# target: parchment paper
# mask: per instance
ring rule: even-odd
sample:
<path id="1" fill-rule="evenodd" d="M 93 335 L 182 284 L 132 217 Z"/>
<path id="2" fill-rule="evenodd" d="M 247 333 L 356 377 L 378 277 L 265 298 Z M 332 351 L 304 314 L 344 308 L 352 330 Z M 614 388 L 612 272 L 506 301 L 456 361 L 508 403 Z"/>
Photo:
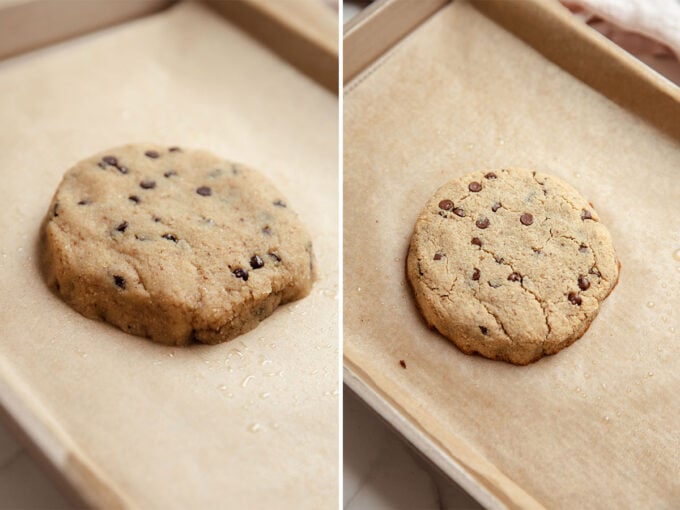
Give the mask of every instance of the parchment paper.
<path id="1" fill-rule="evenodd" d="M 2 402 L 91 502 L 110 509 L 118 505 L 142 508 L 335 508 L 337 504 L 338 457 L 337 232 L 337 98 L 201 4 L 183 3 L 164 13 L 0 64 L 0 173 L 2 180 L 0 267 L 0 385 Z M 255 167 L 275 181 L 311 232 L 321 274 L 309 297 L 281 308 L 253 331 L 226 344 L 182 349 L 163 347 L 79 315 L 48 291 L 38 271 L 36 250 L 39 225 L 63 172 L 77 161 L 97 151 L 124 143 L 145 141 L 202 148 Z"/>
<path id="2" fill-rule="evenodd" d="M 479 13 L 466 2 L 454 0 L 346 88 L 344 107 L 344 363 L 377 390 L 489 491 L 508 507 L 589 508 L 677 508 L 680 503 L 680 188 L 678 143 L 587 87 Z M 428 329 L 418 313 L 405 277 L 405 258 L 414 222 L 429 196 L 444 182 L 470 171 L 508 166 L 533 168 L 564 178 L 591 200 L 610 231 L 623 266 L 620 281 L 585 336 L 566 350 L 524 368 L 464 355 L 449 341 Z"/>

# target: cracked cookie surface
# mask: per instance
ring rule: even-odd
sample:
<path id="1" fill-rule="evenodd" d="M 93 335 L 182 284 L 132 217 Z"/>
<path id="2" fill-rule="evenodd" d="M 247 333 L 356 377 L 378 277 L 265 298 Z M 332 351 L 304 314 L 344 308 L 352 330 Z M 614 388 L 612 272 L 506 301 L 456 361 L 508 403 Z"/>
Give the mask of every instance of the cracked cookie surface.
<path id="1" fill-rule="evenodd" d="M 217 157 L 205 151 L 145 144 L 121 146 L 88 158 L 67 171 L 54 196 L 42 228 L 42 261 L 48 283 L 69 305 L 88 318 L 104 320 L 129 333 L 170 345 L 185 345 L 194 341 L 219 344 L 253 328 L 280 304 L 304 297 L 311 289 L 315 271 L 310 237 L 284 198 L 272 184 L 255 170 Z"/>
<path id="2" fill-rule="evenodd" d="M 463 352 L 523 365 L 557 352 L 580 338 L 597 315 L 600 305 L 618 282 L 619 265 L 610 235 L 592 206 L 575 189 L 556 177 L 523 169 L 504 169 L 472 173 L 451 181 L 441 187 L 429 201 L 416 222 L 407 260 L 407 274 L 420 309 L 428 324 L 453 341 Z"/>

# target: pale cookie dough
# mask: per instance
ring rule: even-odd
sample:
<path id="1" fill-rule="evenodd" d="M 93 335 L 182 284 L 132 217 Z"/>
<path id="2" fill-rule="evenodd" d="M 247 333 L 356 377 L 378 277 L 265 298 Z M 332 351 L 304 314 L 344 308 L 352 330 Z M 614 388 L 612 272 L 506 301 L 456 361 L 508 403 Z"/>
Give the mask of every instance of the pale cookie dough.
<path id="1" fill-rule="evenodd" d="M 281 194 L 258 172 L 222 159 L 204 151 L 154 145 L 128 145 L 103 152 L 81 162 L 66 173 L 52 201 L 43 226 L 42 261 L 48 283 L 73 308 L 88 318 L 104 320 L 127 332 L 170 345 L 185 345 L 195 341 L 212 344 L 223 342 L 249 330 L 272 313 L 278 305 L 307 296 L 314 280 L 314 259 L 309 236 Z"/>
<path id="2" fill-rule="evenodd" d="M 521 169 L 505 169 L 472 173 L 449 182 L 440 188 L 426 206 L 416 223 L 407 260 L 407 271 L 418 305 L 428 324 L 450 339 L 466 354 L 478 353 L 488 358 L 524 365 L 561 350 L 583 335 L 597 314 L 600 306 L 618 281 L 619 265 L 610 235 L 591 205 L 573 188 L 556 177 Z"/>

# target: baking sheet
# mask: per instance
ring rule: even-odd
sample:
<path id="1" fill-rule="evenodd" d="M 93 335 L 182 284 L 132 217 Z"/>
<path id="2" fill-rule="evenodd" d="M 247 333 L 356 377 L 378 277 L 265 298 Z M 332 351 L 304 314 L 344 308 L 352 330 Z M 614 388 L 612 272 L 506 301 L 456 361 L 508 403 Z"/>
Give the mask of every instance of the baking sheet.
<path id="1" fill-rule="evenodd" d="M 680 336 L 680 194 L 678 142 L 574 78 L 464 2 L 454 0 L 346 87 L 344 106 L 344 354 L 346 367 L 377 392 L 415 428 L 460 466 L 502 506 L 564 508 L 671 508 L 680 504 L 680 400 Z M 591 200 L 612 234 L 622 265 L 620 281 L 585 336 L 563 352 L 524 368 L 463 355 L 452 343 L 428 329 L 418 314 L 405 278 L 405 258 L 414 222 L 429 196 L 445 181 L 471 171 L 506 166 L 530 167 L 564 178 Z"/>
<path id="2" fill-rule="evenodd" d="M 181 3 L 168 11 L 0 64 L 0 172 L 3 184 L 3 205 L 0 215 L 0 397 L 17 421 L 91 504 L 103 507 L 176 508 L 334 508 L 338 502 L 337 187 L 337 98 L 209 9 L 197 3 Z M 261 170 L 281 189 L 312 234 L 320 275 L 309 297 L 282 307 L 253 331 L 223 345 L 168 348 L 123 333 L 110 326 L 83 318 L 48 291 L 38 272 L 36 250 L 39 224 L 64 171 L 82 158 L 111 146 L 144 141 L 203 148 Z"/>

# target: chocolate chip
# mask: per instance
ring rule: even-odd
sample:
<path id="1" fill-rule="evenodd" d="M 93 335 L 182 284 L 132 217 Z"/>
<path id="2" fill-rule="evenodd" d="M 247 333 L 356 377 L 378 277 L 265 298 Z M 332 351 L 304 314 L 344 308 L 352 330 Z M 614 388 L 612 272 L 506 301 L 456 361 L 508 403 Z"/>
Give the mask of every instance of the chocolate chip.
<path id="1" fill-rule="evenodd" d="M 250 265 L 252 269 L 256 269 L 260 268 L 264 266 L 264 262 L 260 256 L 258 255 L 254 255 L 250 260 Z"/>
<path id="2" fill-rule="evenodd" d="M 438 205 L 440 209 L 447 211 L 449 211 L 453 209 L 454 205 L 453 201 L 452 201 L 448 199 L 445 199 L 440 201 Z"/>
<path id="3" fill-rule="evenodd" d="M 516 272 L 514 272 L 510 274 L 507 279 L 510 281 L 516 282 L 517 281 L 521 281 L 522 278 L 520 274 Z"/>
<path id="4" fill-rule="evenodd" d="M 433 260 L 438 261 L 442 259 L 444 255 L 440 252 L 438 252 L 434 254 Z"/>
<path id="5" fill-rule="evenodd" d="M 453 211 L 453 213 L 460 217 L 465 217 L 465 211 L 461 208 L 454 208 Z"/>
<path id="6" fill-rule="evenodd" d="M 591 212 L 585 209 L 582 209 L 581 218 L 583 220 L 585 220 L 592 219 L 592 215 Z"/>
<path id="7" fill-rule="evenodd" d="M 281 258 L 280 257 L 277 253 L 271 252 L 269 252 L 268 255 L 271 258 L 275 261 L 277 262 L 281 262 Z"/>
<path id="8" fill-rule="evenodd" d="M 577 293 L 571 292 L 568 295 L 568 299 L 572 304 L 577 305 L 581 305 L 582 301 L 581 297 L 576 294 Z"/>
<path id="9" fill-rule="evenodd" d="M 533 224 L 533 218 L 532 214 L 528 213 L 523 213 L 520 218 L 520 221 L 523 225 L 528 226 L 532 224 Z"/>
<path id="10" fill-rule="evenodd" d="M 468 188 L 471 192 L 477 192 L 481 191 L 482 187 L 480 183 L 476 181 L 472 181 L 474 182 L 469 183 Z"/>
<path id="11" fill-rule="evenodd" d="M 156 182 L 152 180 L 144 180 L 140 182 L 140 187 L 144 189 L 151 189 L 155 188 L 156 184 Z"/>
<path id="12" fill-rule="evenodd" d="M 489 218 L 483 217 L 476 220 L 476 226 L 481 229 L 487 229 L 490 224 Z"/>
<path id="13" fill-rule="evenodd" d="M 116 157 L 112 156 L 103 157 L 101 162 L 98 163 L 98 166 L 103 169 L 106 169 L 106 165 L 110 165 L 115 167 L 121 173 L 126 174 L 129 170 L 124 166 L 120 165 Z"/>
<path id="14" fill-rule="evenodd" d="M 163 173 L 164 177 L 168 178 L 172 176 L 176 176 L 177 174 L 178 173 L 174 170 L 169 170 Z"/>
<path id="15" fill-rule="evenodd" d="M 177 237 L 175 235 L 168 233 L 164 234 L 163 233 L 162 237 L 167 240 L 177 243 L 178 241 Z"/>
<path id="16" fill-rule="evenodd" d="M 212 192 L 211 188 L 207 186 L 202 186 L 196 189 L 196 193 L 202 196 L 206 197 L 211 196 Z"/>
<path id="17" fill-rule="evenodd" d="M 54 204 L 53 209 L 53 215 L 54 217 L 58 217 L 59 216 L 58 212 L 59 204 L 58 202 Z"/>
<path id="18" fill-rule="evenodd" d="M 78 202 L 78 205 L 86 205 L 90 204 L 90 201 L 87 199 L 83 199 Z"/>
<path id="19" fill-rule="evenodd" d="M 287 207 L 286 204 L 286 203 L 279 199 L 277 199 L 277 200 L 273 202 L 273 205 L 284 208 Z"/>
<path id="20" fill-rule="evenodd" d="M 404 369 L 406 369 L 406 364 L 405 360 L 400 360 L 399 362 L 400 366 Z"/>
<path id="21" fill-rule="evenodd" d="M 482 247 L 482 243 L 481 239 L 477 237 L 473 237 L 471 241 L 471 244 L 474 245 L 481 247 L 480 248 Z"/>
<path id="22" fill-rule="evenodd" d="M 590 287 L 590 283 L 586 276 L 581 275 L 578 279 L 578 284 L 580 289 L 584 291 L 586 290 Z"/>
<path id="23" fill-rule="evenodd" d="M 500 203 L 496 202 L 491 208 L 493 212 L 495 212 L 502 207 Z"/>
<path id="24" fill-rule="evenodd" d="M 477 268 L 475 268 L 472 274 L 472 280 L 476 281 L 479 280 L 480 276 L 480 270 Z"/>
<path id="25" fill-rule="evenodd" d="M 137 195 L 131 195 L 130 197 L 129 195 L 129 200 L 135 203 L 136 204 L 140 203 L 141 200 L 140 199 Z"/>
<path id="26" fill-rule="evenodd" d="M 161 218 L 156 216 L 153 216 L 152 218 L 154 222 L 159 223 L 157 222 L 161 222 Z"/>
<path id="27" fill-rule="evenodd" d="M 486 174 L 485 173 L 485 178 L 488 179 L 496 179 L 497 177 L 496 173 L 490 172 Z"/>
<path id="28" fill-rule="evenodd" d="M 487 328 L 483 326 L 479 326 L 479 328 L 482 334 L 484 335 L 488 335 L 488 330 Z"/>
<path id="29" fill-rule="evenodd" d="M 147 151 L 145 153 L 146 156 L 152 159 L 155 159 L 159 157 L 160 155 L 157 151 L 151 150 Z"/>
<path id="30" fill-rule="evenodd" d="M 181 149 L 179 147 L 175 146 L 168 148 L 169 152 L 181 152 Z"/>
<path id="31" fill-rule="evenodd" d="M 113 277 L 115 285 L 122 289 L 126 289 L 126 282 L 124 278 L 123 277 L 118 275 L 114 275 Z"/>
<path id="32" fill-rule="evenodd" d="M 120 232 L 125 232 L 129 225 L 127 221 L 124 221 L 116 227 L 116 230 Z"/>
<path id="33" fill-rule="evenodd" d="M 244 280 L 245 281 L 247 281 L 249 276 L 247 271 L 241 268 L 238 268 L 233 271 L 234 276 L 235 276 Z"/>
<path id="34" fill-rule="evenodd" d="M 587 252 L 588 248 L 586 245 L 582 244 L 581 244 L 579 248 L 579 252 L 583 253 Z"/>
<path id="35" fill-rule="evenodd" d="M 270 227 L 268 226 L 266 226 L 261 229 L 262 233 L 268 236 L 270 236 L 272 233 L 272 231 Z"/>

